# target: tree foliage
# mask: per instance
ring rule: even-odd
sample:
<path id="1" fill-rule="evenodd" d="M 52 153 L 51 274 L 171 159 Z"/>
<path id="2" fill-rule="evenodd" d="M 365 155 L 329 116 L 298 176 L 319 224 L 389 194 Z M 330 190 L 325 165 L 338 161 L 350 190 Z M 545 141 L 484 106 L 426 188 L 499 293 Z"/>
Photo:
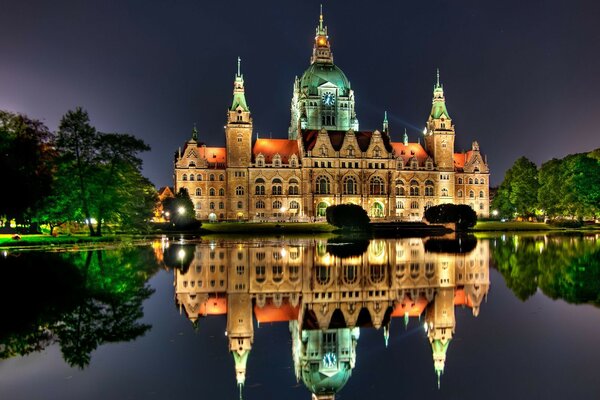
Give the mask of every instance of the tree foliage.
<path id="1" fill-rule="evenodd" d="M 166 198 L 163 203 L 163 209 L 170 214 L 169 215 L 170 220 L 176 229 L 188 229 L 200 227 L 200 224 L 195 217 L 194 205 L 186 188 L 180 188 L 174 198 Z"/>
<path id="2" fill-rule="evenodd" d="M 513 165 L 506 173 L 504 180 L 500 186 L 492 207 L 498 210 L 501 216 L 507 218 L 511 218 L 515 216 L 522 216 L 524 217 L 534 215 L 537 207 L 537 195 L 539 186 L 537 166 L 525 157 L 521 157 L 515 161 Z"/>
<path id="3" fill-rule="evenodd" d="M 341 204 L 327 207 L 326 212 L 326 219 L 328 223 L 337 227 L 345 229 L 364 229 L 368 227 L 370 220 L 366 211 L 360 206 L 353 204 Z"/>
<path id="4" fill-rule="evenodd" d="M 68 218 L 78 218 L 86 222 L 91 236 L 101 236 L 104 223 L 113 223 L 126 227 L 138 227 L 151 218 L 157 195 L 152 185 L 141 173 L 142 161 L 137 154 L 149 150 L 149 146 L 139 139 L 127 134 L 107 133 L 98 132 L 91 124 L 87 112 L 80 108 L 65 113 L 60 123 L 56 143 L 59 156 L 56 170 L 55 185 L 61 190 L 53 193 L 57 196 L 65 196 L 69 198 L 52 198 L 41 217 L 54 217 L 54 213 L 64 211 Z M 75 205 L 70 209 L 63 209 L 64 204 Z"/>
<path id="5" fill-rule="evenodd" d="M 10 190 L 10 195 L 0 196 L 0 217 L 7 225 L 12 219 L 21 224 L 29 222 L 29 217 L 40 206 L 39 200 L 50 194 L 52 178 L 52 163 L 55 153 L 52 148 L 53 136 L 46 126 L 39 121 L 23 115 L 0 110 L 0 171 L 2 171 L 2 183 L 5 190 Z"/>
<path id="6" fill-rule="evenodd" d="M 425 210 L 424 217 L 431 223 L 455 223 L 458 230 L 465 230 L 474 226 L 477 221 L 477 214 L 470 206 L 462 204 L 458 205 L 454 204 L 441 204 L 439 205 L 430 207 Z"/>

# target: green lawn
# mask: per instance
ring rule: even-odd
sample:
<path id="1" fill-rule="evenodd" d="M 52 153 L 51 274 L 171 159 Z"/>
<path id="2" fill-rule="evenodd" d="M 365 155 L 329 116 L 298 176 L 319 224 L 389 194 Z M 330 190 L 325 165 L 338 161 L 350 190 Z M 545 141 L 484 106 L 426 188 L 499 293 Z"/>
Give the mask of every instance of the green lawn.
<path id="1" fill-rule="evenodd" d="M 16 247 L 39 246 L 47 246 L 64 245 L 88 243 L 100 243 L 122 241 L 131 236 L 114 236 L 114 235 L 98 237 L 92 237 L 85 235 L 68 235 L 53 237 L 49 235 L 37 234 L 27 234 L 21 235 L 21 240 L 16 240 L 12 239 L 13 234 L 0 234 L 0 247 Z"/>
<path id="2" fill-rule="evenodd" d="M 493 221 L 479 221 L 472 230 L 477 231 L 530 231 L 551 230 L 556 228 L 550 226 L 544 223 L 530 222 L 523 222 L 511 221 L 507 222 Z"/>
<path id="3" fill-rule="evenodd" d="M 279 223 L 259 223 L 237 222 L 232 222 L 212 223 L 202 222 L 202 229 L 215 233 L 243 233 L 247 234 L 284 233 L 327 233 L 337 229 L 326 223 L 295 223 L 291 222 Z"/>

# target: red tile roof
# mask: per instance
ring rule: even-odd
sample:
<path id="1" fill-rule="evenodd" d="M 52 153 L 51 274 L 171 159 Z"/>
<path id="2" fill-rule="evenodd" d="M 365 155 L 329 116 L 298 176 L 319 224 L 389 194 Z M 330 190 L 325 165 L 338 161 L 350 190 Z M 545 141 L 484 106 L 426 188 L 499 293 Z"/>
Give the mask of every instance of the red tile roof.
<path id="1" fill-rule="evenodd" d="M 283 139 L 257 139 L 253 148 L 253 157 L 255 158 L 258 154 L 262 154 L 265 158 L 265 163 L 271 163 L 273 157 L 278 153 L 281 157 L 282 163 L 288 163 L 290 157 L 294 154 L 299 157 L 299 153 L 297 140 Z"/>
<path id="2" fill-rule="evenodd" d="M 261 307 L 255 306 L 254 311 L 257 321 L 261 323 L 270 322 L 278 322 L 289 321 L 297 319 L 298 317 L 300 306 L 293 307 L 286 301 L 282 303 L 280 307 L 276 307 L 270 299 L 265 306 Z"/>
<path id="3" fill-rule="evenodd" d="M 402 158 L 404 163 L 414 156 L 416 157 L 419 164 L 422 165 L 429 156 L 425 150 L 420 143 L 409 143 L 405 145 L 403 142 L 391 142 L 392 146 L 394 150 L 396 157 Z"/>
<path id="4" fill-rule="evenodd" d="M 468 151 L 465 153 L 454 153 L 454 164 L 455 168 L 459 169 L 463 169 L 465 164 L 469 161 L 473 153 L 472 151 Z"/>

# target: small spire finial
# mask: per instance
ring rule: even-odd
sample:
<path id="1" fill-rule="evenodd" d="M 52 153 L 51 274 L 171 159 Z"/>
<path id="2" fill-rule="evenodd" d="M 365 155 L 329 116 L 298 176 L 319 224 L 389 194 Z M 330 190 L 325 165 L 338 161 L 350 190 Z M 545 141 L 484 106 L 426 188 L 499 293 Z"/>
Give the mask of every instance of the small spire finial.
<path id="1" fill-rule="evenodd" d="M 196 123 L 194 123 L 192 133 L 192 138 L 193 140 L 197 140 L 197 135 L 198 131 L 197 130 Z"/>
<path id="2" fill-rule="evenodd" d="M 241 76 L 241 59 L 238 55 L 237 62 L 237 76 Z"/>
<path id="3" fill-rule="evenodd" d="M 320 13 L 319 24 L 321 31 L 323 28 L 323 7 L 321 3 L 320 6 Z"/>
<path id="4" fill-rule="evenodd" d="M 440 77 L 439 68 L 437 68 L 437 87 L 440 87 Z"/>

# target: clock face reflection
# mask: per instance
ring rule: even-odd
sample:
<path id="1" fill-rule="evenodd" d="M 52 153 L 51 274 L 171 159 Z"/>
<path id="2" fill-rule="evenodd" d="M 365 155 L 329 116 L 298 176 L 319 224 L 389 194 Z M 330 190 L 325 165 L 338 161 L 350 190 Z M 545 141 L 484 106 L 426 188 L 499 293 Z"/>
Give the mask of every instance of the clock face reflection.
<path id="1" fill-rule="evenodd" d="M 324 105 L 331 106 L 335 103 L 335 97 L 334 93 L 330 92 L 325 92 L 322 96 L 322 100 Z"/>
<path id="2" fill-rule="evenodd" d="M 326 368 L 331 368 L 335 367 L 337 363 L 337 359 L 335 354 L 331 352 L 327 352 L 323 357 L 323 363 Z"/>

